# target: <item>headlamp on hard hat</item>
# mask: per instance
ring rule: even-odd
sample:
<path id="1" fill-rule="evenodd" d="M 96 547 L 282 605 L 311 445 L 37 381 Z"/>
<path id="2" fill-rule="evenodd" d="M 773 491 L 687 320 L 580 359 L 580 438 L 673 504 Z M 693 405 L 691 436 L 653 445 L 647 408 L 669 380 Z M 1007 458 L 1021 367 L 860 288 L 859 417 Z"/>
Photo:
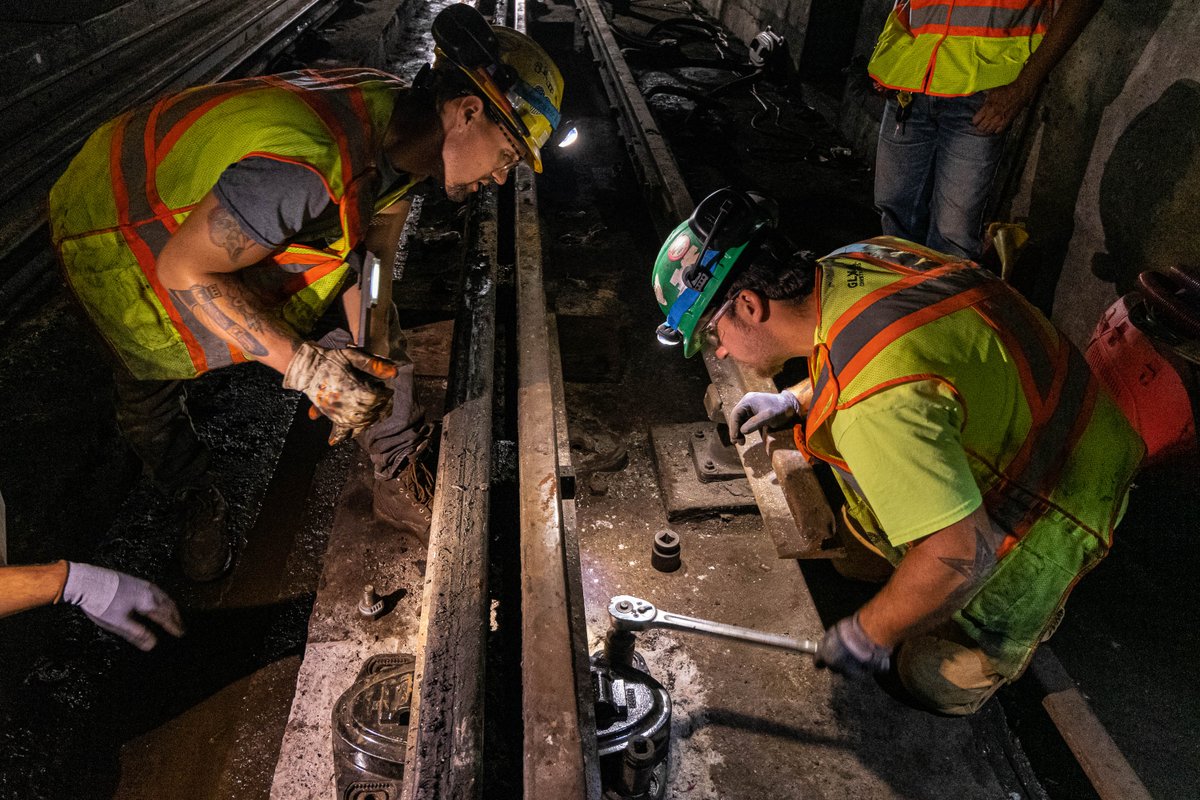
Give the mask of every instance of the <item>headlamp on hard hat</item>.
<path id="1" fill-rule="evenodd" d="M 567 148 L 573 145 L 577 140 L 579 135 L 575 124 L 570 120 L 564 120 L 556 129 L 550 140 L 557 148 Z"/>

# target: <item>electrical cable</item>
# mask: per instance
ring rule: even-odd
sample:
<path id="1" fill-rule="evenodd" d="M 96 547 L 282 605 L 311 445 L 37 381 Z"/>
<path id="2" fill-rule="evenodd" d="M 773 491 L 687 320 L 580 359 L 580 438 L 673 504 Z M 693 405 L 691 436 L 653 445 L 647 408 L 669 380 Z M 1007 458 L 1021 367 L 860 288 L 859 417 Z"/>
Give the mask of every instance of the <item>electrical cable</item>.
<path id="1" fill-rule="evenodd" d="M 668 84 L 660 84 L 647 89 L 643 94 L 644 98 L 648 100 L 652 97 L 661 94 L 667 94 L 682 97 L 693 101 L 697 106 L 702 105 L 711 107 L 726 108 L 725 104 L 714 98 L 707 92 L 682 86 L 676 86 Z"/>
<path id="2" fill-rule="evenodd" d="M 750 93 L 762 108 L 753 115 L 750 124 L 754 130 L 767 136 L 788 141 L 800 147 L 779 148 L 775 147 L 748 146 L 748 152 L 760 156 L 767 156 L 788 161 L 804 160 L 814 149 L 816 144 L 813 139 L 800 131 L 784 125 L 781 119 L 783 109 L 780 105 L 765 99 L 758 93 L 755 86 L 751 86 Z M 773 111 L 772 122 L 777 130 L 772 130 L 763 126 L 761 120 Z"/>
<path id="3" fill-rule="evenodd" d="M 722 30 L 713 24 L 688 16 L 679 16 L 665 19 L 653 24 L 646 35 L 652 38 L 661 31 L 674 28 L 681 28 L 685 30 L 692 28 L 714 40 L 719 40 L 727 42 L 727 38 Z"/>

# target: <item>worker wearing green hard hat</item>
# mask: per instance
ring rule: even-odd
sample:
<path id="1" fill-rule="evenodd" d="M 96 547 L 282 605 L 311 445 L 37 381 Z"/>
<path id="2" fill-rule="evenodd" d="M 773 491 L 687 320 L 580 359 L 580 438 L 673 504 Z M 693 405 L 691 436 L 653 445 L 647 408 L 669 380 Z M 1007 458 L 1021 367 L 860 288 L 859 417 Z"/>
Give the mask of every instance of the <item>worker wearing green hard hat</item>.
<path id="1" fill-rule="evenodd" d="M 655 296 L 667 320 L 657 330 L 658 339 L 665 344 L 682 344 L 686 358 L 699 353 L 704 343 L 702 320 L 710 321 L 718 309 L 711 309 L 714 297 L 724 294 L 725 283 L 753 241 L 756 246 L 750 257 L 778 256 L 766 234 L 775 230 L 777 222 L 777 210 L 773 202 L 761 195 L 724 188 L 707 197 L 688 219 L 675 228 L 661 248 L 655 264 L 652 279 Z M 769 247 L 769 251 L 757 252 L 762 247 Z"/>
<path id="2" fill-rule="evenodd" d="M 843 511 L 847 533 L 896 567 L 884 587 L 856 613 L 830 627 L 819 646 L 816 664 L 854 677 L 895 669 L 900 681 L 917 703 L 939 713 L 962 715 L 978 710 L 999 687 L 1021 675 L 1037 646 L 1054 632 L 1074 584 L 1106 555 L 1145 447 L 1072 344 L 1007 284 L 972 262 L 892 237 L 875 237 L 815 259 L 791 246 L 777 231 L 773 203 L 757 195 L 725 188 L 709 196 L 664 243 L 654 266 L 652 284 L 665 319 L 657 337 L 691 355 L 706 347 L 718 358 L 731 357 L 765 374 L 777 374 L 789 358 L 808 358 L 809 380 L 777 392 L 748 392 L 729 414 L 735 440 L 758 430 L 792 428 L 797 446 L 809 459 L 829 463 L 847 501 Z"/>

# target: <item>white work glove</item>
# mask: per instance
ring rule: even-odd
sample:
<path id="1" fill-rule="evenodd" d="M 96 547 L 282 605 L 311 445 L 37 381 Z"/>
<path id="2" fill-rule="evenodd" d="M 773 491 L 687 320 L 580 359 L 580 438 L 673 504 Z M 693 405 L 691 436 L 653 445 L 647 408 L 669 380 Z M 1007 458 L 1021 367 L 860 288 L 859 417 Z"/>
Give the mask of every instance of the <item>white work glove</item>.
<path id="1" fill-rule="evenodd" d="M 792 392 L 785 390 L 777 393 L 759 392 L 748 392 L 735 406 L 730 417 L 730 425 L 731 436 L 735 442 L 741 443 L 746 435 L 765 427 L 769 430 L 779 429 L 800 419 L 803 413 L 799 400 Z"/>
<path id="2" fill-rule="evenodd" d="M 63 601 L 79 606 L 97 626 L 120 636 L 143 651 L 151 650 L 158 643 L 155 633 L 142 622 L 141 618 L 150 620 L 172 635 L 178 637 L 184 632 L 178 609 L 169 596 L 154 584 L 127 574 L 83 563 L 68 562 L 68 573 L 63 592 Z"/>
<path id="3" fill-rule="evenodd" d="M 332 445 L 359 433 L 387 414 L 392 400 L 392 389 L 384 382 L 397 375 L 397 365 L 392 361 L 355 348 L 327 349 L 311 342 L 303 342 L 294 355 L 284 375 L 283 387 L 302 391 L 311 400 L 315 411 L 329 419 L 335 425 L 329 440 Z"/>

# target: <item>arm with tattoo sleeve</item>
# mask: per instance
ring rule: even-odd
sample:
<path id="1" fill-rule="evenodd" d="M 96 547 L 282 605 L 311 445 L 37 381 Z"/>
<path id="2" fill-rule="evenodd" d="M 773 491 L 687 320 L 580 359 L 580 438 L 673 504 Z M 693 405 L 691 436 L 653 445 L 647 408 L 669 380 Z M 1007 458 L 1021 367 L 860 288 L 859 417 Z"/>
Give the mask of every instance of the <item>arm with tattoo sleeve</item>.
<path id="1" fill-rule="evenodd" d="M 245 353 L 283 373 L 302 340 L 273 310 L 267 308 L 236 273 L 262 260 L 272 252 L 245 234 L 231 215 L 210 192 L 202 200 L 176 232 L 160 254 L 157 265 L 158 276 L 176 303 L 188 308 L 208 329 Z"/>
<path id="2" fill-rule="evenodd" d="M 912 545 L 889 581 L 878 594 L 861 608 L 859 618 L 863 629 L 872 640 L 890 648 L 912 636 L 929 630 L 947 619 L 965 603 L 991 574 L 997 562 L 996 553 L 1006 535 L 989 518 L 981 505 L 969 516 L 917 541 Z"/>

